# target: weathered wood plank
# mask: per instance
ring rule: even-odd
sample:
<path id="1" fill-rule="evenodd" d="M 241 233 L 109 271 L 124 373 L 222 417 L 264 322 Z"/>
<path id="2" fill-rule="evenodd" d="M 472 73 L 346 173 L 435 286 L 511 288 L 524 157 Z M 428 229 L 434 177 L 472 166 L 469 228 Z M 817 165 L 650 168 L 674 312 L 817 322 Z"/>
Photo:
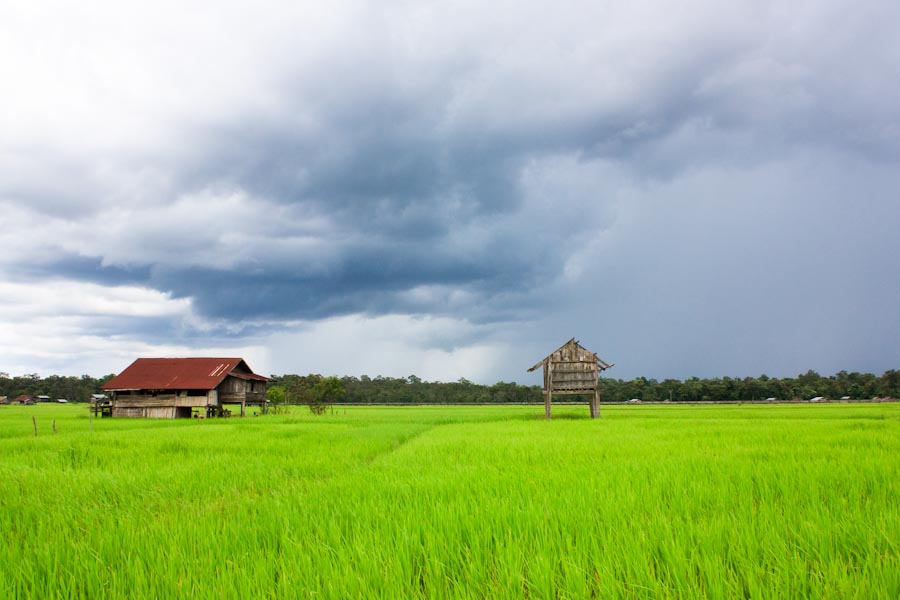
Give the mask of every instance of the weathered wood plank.
<path id="1" fill-rule="evenodd" d="M 591 418 L 598 418 L 600 397 L 599 382 L 599 372 L 613 366 L 600 359 L 596 354 L 582 347 L 576 339 L 572 338 L 541 361 L 532 366 L 528 371 L 534 371 L 538 366 L 543 365 L 545 413 L 547 419 L 551 418 L 552 402 L 553 395 L 588 395 Z"/>

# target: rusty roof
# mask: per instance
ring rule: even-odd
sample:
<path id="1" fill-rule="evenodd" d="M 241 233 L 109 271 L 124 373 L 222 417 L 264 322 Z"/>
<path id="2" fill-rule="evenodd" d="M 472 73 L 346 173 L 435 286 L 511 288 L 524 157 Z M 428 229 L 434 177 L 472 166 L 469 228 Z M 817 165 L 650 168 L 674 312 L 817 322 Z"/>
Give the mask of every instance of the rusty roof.
<path id="1" fill-rule="evenodd" d="M 242 358 L 198 358 L 138 358 L 120 374 L 103 385 L 103 390 L 140 390 L 144 389 L 155 390 L 213 390 L 229 375 L 245 379 L 269 381 L 266 377 L 254 373 Z"/>

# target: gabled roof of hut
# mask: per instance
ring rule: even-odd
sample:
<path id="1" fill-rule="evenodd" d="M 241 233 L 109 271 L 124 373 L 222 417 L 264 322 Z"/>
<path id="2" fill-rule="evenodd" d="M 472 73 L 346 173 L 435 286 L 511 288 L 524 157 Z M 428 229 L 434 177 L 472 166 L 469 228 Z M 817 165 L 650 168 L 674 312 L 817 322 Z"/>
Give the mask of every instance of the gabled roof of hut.
<path id="1" fill-rule="evenodd" d="M 243 379 L 263 381 L 269 381 L 269 378 L 254 373 L 242 358 L 141 358 L 137 359 L 121 373 L 103 385 L 102 389 L 107 391 L 140 390 L 210 390 L 215 389 L 228 375 Z"/>
<path id="2" fill-rule="evenodd" d="M 599 371 L 605 370 L 615 365 L 607 363 L 598 357 L 597 354 L 590 351 L 583 347 L 575 338 L 571 339 L 540 361 L 527 370 L 531 372 L 540 367 L 552 359 L 556 360 L 585 362 L 596 361 Z"/>

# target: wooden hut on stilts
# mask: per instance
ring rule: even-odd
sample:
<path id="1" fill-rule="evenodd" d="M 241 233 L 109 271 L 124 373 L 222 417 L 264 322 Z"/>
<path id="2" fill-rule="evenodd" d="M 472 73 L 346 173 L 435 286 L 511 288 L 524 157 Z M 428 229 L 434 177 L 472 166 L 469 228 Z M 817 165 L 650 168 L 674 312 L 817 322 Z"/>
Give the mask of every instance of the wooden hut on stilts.
<path id="1" fill-rule="evenodd" d="M 240 406 L 240 414 L 243 418 L 247 406 L 259 406 L 264 413 L 266 408 L 266 388 L 269 378 L 254 373 L 242 358 L 220 358 L 192 357 L 188 358 L 139 358 L 116 377 L 104 384 L 103 390 L 110 393 L 112 399 L 108 405 L 104 402 L 102 415 L 116 417 L 171 418 L 191 418 L 197 408 L 198 415 L 221 416 L 230 414 L 225 405 Z"/>
<path id="2" fill-rule="evenodd" d="M 590 395 L 589 401 L 591 418 L 600 417 L 599 406 L 600 402 L 599 373 L 613 366 L 600 359 L 596 354 L 582 347 L 576 339 L 572 338 L 562 346 L 530 368 L 529 373 L 543 366 L 543 390 L 546 418 L 550 420 L 553 395 Z"/>

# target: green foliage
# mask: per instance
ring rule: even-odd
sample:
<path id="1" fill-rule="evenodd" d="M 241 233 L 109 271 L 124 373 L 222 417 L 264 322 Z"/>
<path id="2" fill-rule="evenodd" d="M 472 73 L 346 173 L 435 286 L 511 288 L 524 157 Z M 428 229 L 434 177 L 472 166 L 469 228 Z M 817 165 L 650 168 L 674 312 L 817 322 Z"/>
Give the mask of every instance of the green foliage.
<path id="1" fill-rule="evenodd" d="M 274 405 L 281 405 L 285 403 L 285 397 L 284 388 L 278 385 L 274 385 L 266 390 L 266 400 L 267 400 Z"/>
<path id="2" fill-rule="evenodd" d="M 70 402 L 88 402 L 91 394 L 100 393 L 102 385 L 114 377 L 113 373 L 100 378 L 94 378 L 88 375 L 83 375 L 79 377 L 52 375 L 42 379 L 37 373 L 27 374 L 22 376 L 10 377 L 8 373 L 0 373 L 0 396 L 8 396 L 10 400 L 20 395 L 47 395 L 53 400 L 60 398 L 66 399 Z"/>
<path id="3" fill-rule="evenodd" d="M 307 405 L 313 414 L 320 415 L 324 413 L 331 404 L 341 399 L 345 393 L 342 381 L 338 378 L 333 376 L 325 377 L 315 374 L 305 376 L 287 375 L 275 378 L 270 386 L 266 396 L 274 403 L 276 399 L 281 400 L 280 404 Z"/>
<path id="4" fill-rule="evenodd" d="M 271 404 L 276 405 L 281 405 L 285 404 L 286 395 L 283 387 L 279 386 L 272 386 L 267 389 L 266 394 L 266 398 Z"/>
<path id="5" fill-rule="evenodd" d="M 692 377 L 683 381 L 668 379 L 661 382 L 643 377 L 627 380 L 601 377 L 601 393 L 604 401 L 624 402 L 632 398 L 639 398 L 645 401 L 700 402 L 748 402 L 775 398 L 782 401 L 817 396 L 839 399 L 845 396 L 858 400 L 876 397 L 900 397 L 900 371 L 889 370 L 879 376 L 867 373 L 841 371 L 832 376 L 823 376 L 811 370 L 794 378 L 771 378 L 767 376 L 736 378 L 727 377 L 703 379 Z M 491 385 L 480 385 L 463 378 L 455 382 L 428 382 L 414 375 L 404 378 L 374 377 L 339 377 L 343 392 L 326 401 L 353 404 L 436 404 L 539 403 L 543 401 L 541 386 L 502 382 Z M 12 399 L 21 394 L 46 395 L 52 399 L 65 398 L 72 402 L 86 402 L 113 374 L 97 379 L 88 376 L 70 377 L 51 376 L 43 378 L 36 374 L 12 377 L 0 372 L 0 395 Z M 269 397 L 272 407 L 300 404 L 311 406 L 318 403 L 315 388 L 324 378 L 316 373 L 303 376 L 291 374 L 275 377 L 269 388 L 282 390 Z"/>
<path id="6" fill-rule="evenodd" d="M 284 414 L 287 410 L 287 402 L 285 388 L 281 386 L 270 386 L 266 392 L 266 400 L 268 401 L 268 405 L 266 408 L 266 412 L 270 412 L 273 414 Z"/>
<path id="7" fill-rule="evenodd" d="M 900 598 L 900 404 L 866 405 L 688 406 L 610 406 L 601 420 L 590 420 L 582 407 L 558 406 L 554 421 L 542 420 L 543 410 L 535 406 L 395 407 L 342 407 L 318 418 L 298 409 L 262 419 L 193 420 L 95 419 L 90 433 L 86 406 L 0 407 L 0 598 L 502 598 Z M 30 417 L 35 417 L 41 435 L 34 437 Z"/>
<path id="8" fill-rule="evenodd" d="M 309 407 L 311 412 L 316 415 L 320 415 L 324 413 L 331 404 L 339 400 L 345 393 L 341 380 L 336 377 L 330 376 L 321 378 L 313 385 L 309 403 Z"/>
<path id="9" fill-rule="evenodd" d="M 527 386 L 511 383 L 499 382 L 491 386 L 479 385 L 465 379 L 450 383 L 424 381 L 414 375 L 404 378 L 379 377 L 372 378 L 364 375 L 358 378 L 349 376 L 338 378 L 343 390 L 333 401 L 350 404 L 458 404 L 542 402 L 542 395 L 540 386 Z M 288 387 L 295 384 L 299 392 L 287 400 L 293 404 L 309 404 L 311 391 L 322 378 L 318 375 L 283 375 L 274 377 L 273 385 Z"/>
<path id="10" fill-rule="evenodd" d="M 840 372 L 828 378 L 811 371 L 794 378 L 771 378 L 767 376 L 736 378 L 727 377 L 704 379 L 692 377 L 683 381 L 668 379 L 661 382 L 643 377 L 627 380 L 601 377 L 601 391 L 604 402 L 625 402 L 635 397 L 650 402 L 740 402 L 763 401 L 770 397 L 782 401 L 800 398 L 807 400 L 818 395 L 836 399 L 846 396 L 856 400 L 878 397 L 900 397 L 900 372 L 891 370 L 878 377 L 868 374 Z M 436 404 L 543 403 L 541 386 L 502 382 L 491 385 L 479 385 L 463 378 L 455 382 L 429 382 L 412 375 L 405 378 L 377 377 L 363 376 L 358 378 L 349 376 L 339 379 L 345 388 L 339 402 L 350 404 Z M 297 386 L 298 391 L 287 400 L 293 404 L 309 404 L 315 385 L 323 378 L 318 375 L 275 375 L 274 385 Z"/>

